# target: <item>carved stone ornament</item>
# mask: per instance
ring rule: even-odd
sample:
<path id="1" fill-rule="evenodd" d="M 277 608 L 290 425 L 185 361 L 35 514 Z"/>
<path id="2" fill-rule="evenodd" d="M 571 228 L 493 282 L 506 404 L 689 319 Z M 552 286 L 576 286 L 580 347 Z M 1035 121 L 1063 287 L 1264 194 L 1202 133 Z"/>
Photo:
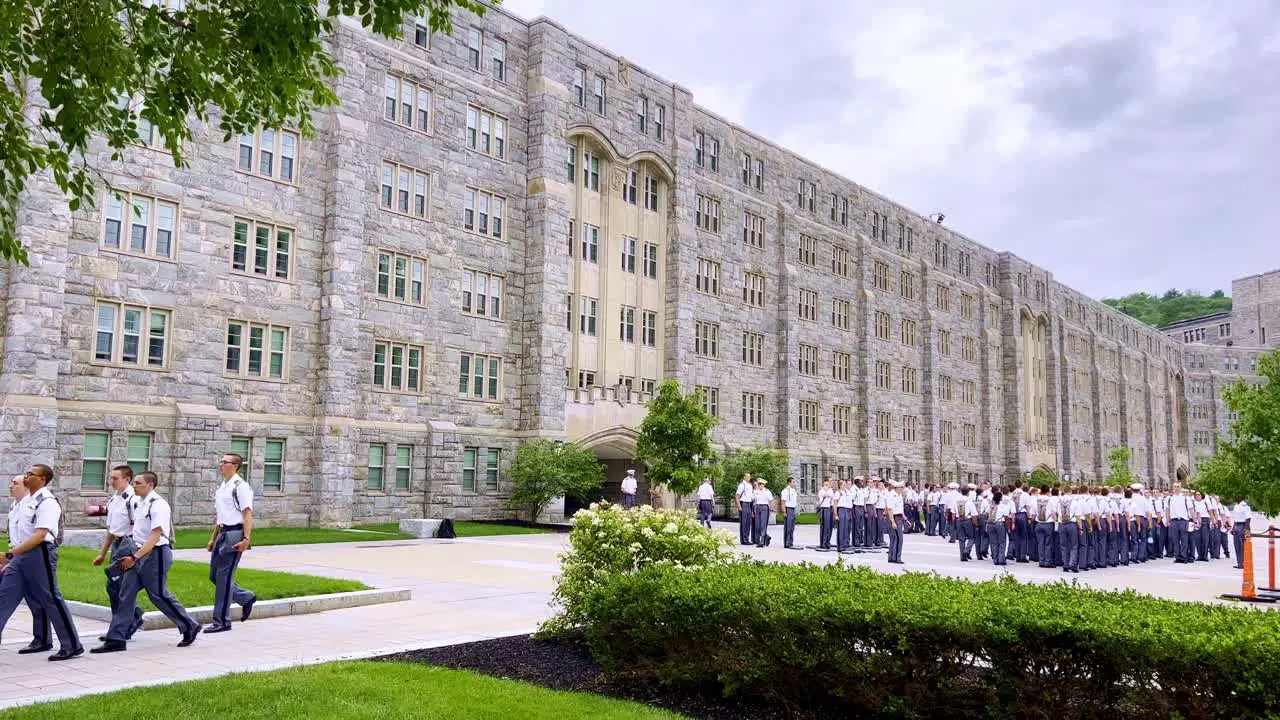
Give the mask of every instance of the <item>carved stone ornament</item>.
<path id="1" fill-rule="evenodd" d="M 620 191 L 624 185 L 625 179 L 625 171 L 620 168 L 615 168 L 612 174 L 611 184 L 614 191 Z"/>
<path id="2" fill-rule="evenodd" d="M 620 58 L 618 61 L 616 73 L 617 79 L 623 86 L 627 86 L 630 84 L 631 66 L 627 60 Z"/>

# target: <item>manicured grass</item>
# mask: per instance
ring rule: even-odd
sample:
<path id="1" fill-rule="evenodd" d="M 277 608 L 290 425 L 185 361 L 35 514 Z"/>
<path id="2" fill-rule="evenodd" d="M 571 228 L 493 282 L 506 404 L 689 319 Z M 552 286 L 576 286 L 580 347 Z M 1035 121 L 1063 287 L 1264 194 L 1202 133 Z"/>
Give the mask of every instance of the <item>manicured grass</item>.
<path id="1" fill-rule="evenodd" d="M 504 535 L 543 534 L 551 531 L 542 528 L 469 521 L 456 521 L 453 526 L 458 537 L 476 537 Z M 375 524 L 356 525 L 354 529 L 384 532 L 398 532 L 398 523 L 381 523 Z"/>
<path id="2" fill-rule="evenodd" d="M 342 529 L 296 527 L 271 527 L 255 528 L 252 534 L 253 546 L 283 545 L 413 539 L 411 535 L 399 534 L 398 525 L 390 524 L 377 533 L 371 532 L 358 532 Z M 211 528 L 176 529 L 176 548 L 181 549 L 204 548 L 210 539 Z"/>
<path id="3" fill-rule="evenodd" d="M 552 691 L 517 682 L 486 677 L 473 673 L 406 663 L 378 662 L 346 662 L 287 669 L 264 673 L 247 673 L 212 679 L 117 692 L 19 708 L 0 715 L 15 720 L 47 720 L 54 717 L 81 720 L 119 720 L 169 717 L 218 720 L 311 720 L 316 718 L 454 720 L 563 720 L 567 718 L 591 718 L 595 720 L 677 720 L 683 716 L 634 703 L 585 694 Z"/>
<path id="4" fill-rule="evenodd" d="M 277 599 L 370 589 L 365 584 L 355 581 L 250 569 L 241 567 L 236 574 L 237 583 L 255 593 L 259 599 Z M 61 592 L 66 599 L 106 606 L 108 602 L 105 587 L 104 567 L 90 564 L 97 553 L 87 548 L 64 547 L 59 550 L 58 576 Z M 187 608 L 213 605 L 213 586 L 209 579 L 208 563 L 189 561 L 174 561 L 167 579 L 169 588 Z M 138 595 L 139 605 L 146 611 L 154 609 L 144 592 Z"/>
<path id="5" fill-rule="evenodd" d="M 819 521 L 817 513 L 797 513 L 796 520 L 797 525 L 818 525 Z M 782 525 L 785 519 L 785 515 L 779 514 L 776 519 L 777 524 Z"/>

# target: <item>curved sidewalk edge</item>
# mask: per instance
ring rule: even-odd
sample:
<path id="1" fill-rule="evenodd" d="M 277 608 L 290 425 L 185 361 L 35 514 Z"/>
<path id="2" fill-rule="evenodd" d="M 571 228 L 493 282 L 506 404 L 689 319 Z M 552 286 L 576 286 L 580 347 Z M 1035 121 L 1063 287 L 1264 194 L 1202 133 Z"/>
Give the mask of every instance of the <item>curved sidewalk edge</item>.
<path id="1" fill-rule="evenodd" d="M 362 606 L 407 601 L 411 599 L 411 591 L 407 588 L 387 588 L 259 601 L 254 604 L 252 620 L 293 615 L 301 615 Z M 111 611 L 109 607 L 76 601 L 66 600 L 73 615 L 107 623 L 111 622 Z M 144 630 L 166 629 L 175 627 L 172 621 L 159 611 L 153 611 L 143 614 Z M 213 606 L 195 608 L 188 608 L 188 612 L 202 625 L 212 622 Z M 233 612 L 232 618 L 237 618 L 239 613 Z"/>

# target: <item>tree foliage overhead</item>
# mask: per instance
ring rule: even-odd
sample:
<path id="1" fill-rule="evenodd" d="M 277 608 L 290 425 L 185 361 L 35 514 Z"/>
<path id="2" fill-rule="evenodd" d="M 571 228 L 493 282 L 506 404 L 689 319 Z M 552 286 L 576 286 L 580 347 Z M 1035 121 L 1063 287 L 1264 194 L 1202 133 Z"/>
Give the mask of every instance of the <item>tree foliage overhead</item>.
<path id="1" fill-rule="evenodd" d="M 1232 310 L 1232 300 L 1222 290 L 1218 290 L 1207 296 L 1192 290 L 1182 291 L 1171 289 L 1159 296 L 1143 292 L 1133 293 L 1120 298 L 1106 298 L 1102 302 L 1153 327 L 1160 327 L 1193 318 Z"/>
<path id="2" fill-rule="evenodd" d="M 1228 408 L 1237 415 L 1227 434 L 1219 438 L 1216 456 L 1207 459 L 1199 465 L 1195 486 L 1207 493 L 1216 495 L 1231 504 L 1244 498 L 1253 508 L 1271 516 L 1280 515 L 1280 349 L 1259 356 L 1256 373 L 1262 380 L 1256 387 L 1241 380 L 1224 390 L 1223 397 Z"/>
<path id="3" fill-rule="evenodd" d="M 321 42 L 341 16 L 350 16 L 377 34 L 399 37 L 408 14 L 424 16 L 433 32 L 452 32 L 451 14 L 457 9 L 481 14 L 498 0 L 271 0 L 6 0 L 0 6 L 0 182 L 0 257 L 26 262 L 26 253 L 16 237 L 16 206 L 32 175 L 48 171 L 67 197 L 72 211 L 93 200 L 96 189 L 95 170 L 87 162 L 92 138 L 101 137 L 118 160 L 123 149 L 137 138 L 139 121 L 149 122 L 179 168 L 184 164 L 182 144 L 191 138 L 191 120 L 207 121 L 216 109 L 224 141 L 262 125 L 275 128 L 292 123 L 306 136 L 315 133 L 310 111 L 339 102 L 329 83 L 341 72 Z"/>
<path id="4" fill-rule="evenodd" d="M 744 473 L 750 473 L 754 479 L 764 480 L 770 490 L 777 494 L 784 488 L 789 471 L 789 459 L 786 451 L 757 445 L 731 451 L 724 456 L 722 479 L 715 485 L 716 495 L 727 503 L 734 495 Z"/>
<path id="5" fill-rule="evenodd" d="M 1109 469 L 1109 473 L 1106 484 L 1111 487 L 1127 488 L 1137 480 L 1131 468 L 1132 452 L 1128 447 L 1117 447 L 1110 451 L 1107 457 Z"/>
<path id="6" fill-rule="evenodd" d="M 546 439 L 536 439 L 521 444 L 517 450 L 510 472 L 515 489 L 508 502 L 511 507 L 528 510 L 531 522 L 535 522 L 552 499 L 559 497 L 583 497 L 600 488 L 606 479 L 605 470 L 593 453 L 574 443 L 561 443 Z"/>
<path id="7" fill-rule="evenodd" d="M 637 441 L 636 458 L 647 464 L 646 476 L 653 487 L 666 487 L 678 496 L 689 495 L 709 475 L 715 480 L 721 472 L 716 454 L 711 444 L 710 432 L 718 420 L 704 411 L 702 396 L 699 392 L 683 393 L 675 379 L 667 378 L 659 387 L 655 396 L 648 404 L 648 412 L 641 426 Z"/>

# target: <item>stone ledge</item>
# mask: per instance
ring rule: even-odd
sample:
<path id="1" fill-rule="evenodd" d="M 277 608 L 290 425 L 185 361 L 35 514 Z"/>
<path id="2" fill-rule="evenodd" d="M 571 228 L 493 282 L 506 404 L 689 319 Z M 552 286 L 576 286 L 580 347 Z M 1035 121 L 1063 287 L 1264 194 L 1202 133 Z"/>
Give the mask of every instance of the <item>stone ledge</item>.
<path id="1" fill-rule="evenodd" d="M 399 521 L 399 533 L 411 535 L 417 538 L 434 538 L 442 523 L 442 519 L 403 519 Z"/>
<path id="2" fill-rule="evenodd" d="M 61 546 L 80 547 L 100 550 L 106 535 L 106 529 L 79 529 L 65 528 Z"/>
<path id="3" fill-rule="evenodd" d="M 314 613 L 362 606 L 407 601 L 411 599 L 411 590 L 407 588 L 388 588 L 270 600 L 262 600 L 255 603 L 252 620 Z M 67 603 L 73 615 L 107 623 L 111 621 L 110 607 L 68 600 Z M 171 628 L 176 626 L 160 611 L 152 611 L 143 614 L 144 630 Z M 212 622 L 213 606 L 196 608 L 188 608 L 188 612 L 202 625 Z M 239 606 L 235 605 L 231 614 L 234 621 L 239 619 Z"/>

